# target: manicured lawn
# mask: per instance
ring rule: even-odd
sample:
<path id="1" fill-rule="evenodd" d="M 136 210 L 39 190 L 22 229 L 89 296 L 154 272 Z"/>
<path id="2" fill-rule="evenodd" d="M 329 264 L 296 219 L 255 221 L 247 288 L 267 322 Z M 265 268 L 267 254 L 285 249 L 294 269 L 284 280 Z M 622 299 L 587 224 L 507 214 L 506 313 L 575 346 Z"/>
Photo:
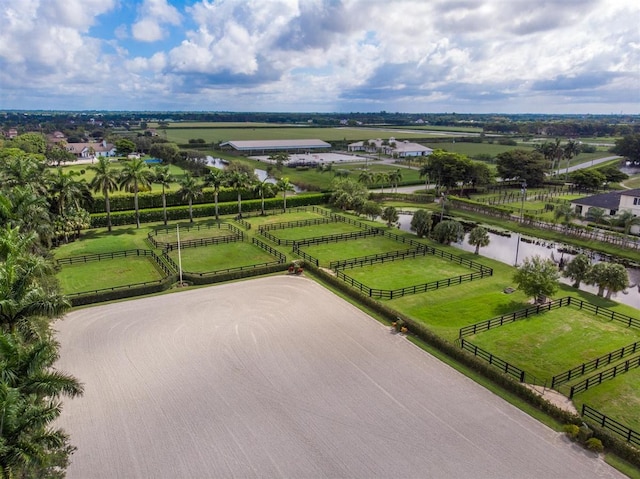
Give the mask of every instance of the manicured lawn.
<path id="1" fill-rule="evenodd" d="M 574 396 L 573 400 L 580 411 L 582 404 L 586 404 L 591 407 L 632 429 L 636 431 L 640 431 L 640 396 L 640 369 L 633 369 L 610 380 L 606 381 L 595 387 Z"/>
<path id="2" fill-rule="evenodd" d="M 292 211 L 280 214 L 263 216 L 257 216 L 246 218 L 244 219 L 251 224 L 253 229 L 257 230 L 259 226 L 269 224 L 287 222 L 321 218 L 325 216 L 318 213 L 307 211 Z"/>
<path id="3" fill-rule="evenodd" d="M 511 146 L 497 144 L 481 143 L 471 143 L 455 141 L 455 139 L 449 142 L 443 142 L 433 143 L 425 142 L 424 145 L 435 150 L 440 149 L 450 152 L 462 154 L 472 157 L 479 154 L 488 154 L 494 157 L 501 153 L 515 149 L 524 149 L 529 150 L 533 148 L 525 145 Z"/>
<path id="4" fill-rule="evenodd" d="M 188 227 L 190 226 L 181 227 L 179 232 L 181 241 L 185 241 L 194 239 L 207 238 L 230 236 L 234 234 L 234 231 L 224 226 L 218 229 L 218 225 L 214 222 L 207 224 L 201 224 L 199 229 L 197 226 Z M 176 227 L 171 227 L 167 230 L 161 229 L 154 237 L 156 241 L 165 243 L 176 242 L 178 233 Z"/>
<path id="5" fill-rule="evenodd" d="M 344 273 L 371 288 L 378 289 L 394 290 L 410 286 L 428 283 L 471 273 L 475 271 L 457 263 L 431 255 L 399 260 L 344 270 Z"/>
<path id="6" fill-rule="evenodd" d="M 69 294 L 123 286 L 131 284 L 160 280 L 163 276 L 151 258 L 133 256 L 67 265 L 62 265 L 60 270 L 56 276 L 60 282 L 63 292 Z"/>
<path id="7" fill-rule="evenodd" d="M 332 222 L 334 223 L 329 223 L 299 227 L 271 230 L 269 232 L 279 239 L 294 240 L 323 236 L 361 231 L 363 230 L 357 226 L 348 223 L 338 222 Z"/>
<path id="8" fill-rule="evenodd" d="M 640 330 L 633 328 L 626 328 L 623 324 L 570 307 L 565 307 L 538 315 L 472 336 L 467 338 L 473 343 L 539 378 L 549 378 L 566 370 L 607 353 L 640 340 Z"/>
<path id="9" fill-rule="evenodd" d="M 386 237 L 377 236 L 375 237 L 367 237 L 331 243 L 316 245 L 311 245 L 301 248 L 304 252 L 319 260 L 322 267 L 327 267 L 331 261 L 341 260 L 358 257 L 400 250 L 407 250 L 411 246 Z"/>
<path id="10" fill-rule="evenodd" d="M 203 273 L 217 271 L 239 267 L 276 261 L 276 258 L 260 248 L 252 244 L 245 242 L 236 242 L 193 248 L 185 248 L 181 250 L 182 264 L 182 271 L 194 273 Z M 177 265 L 178 263 L 178 251 L 174 250 L 168 254 Z"/>

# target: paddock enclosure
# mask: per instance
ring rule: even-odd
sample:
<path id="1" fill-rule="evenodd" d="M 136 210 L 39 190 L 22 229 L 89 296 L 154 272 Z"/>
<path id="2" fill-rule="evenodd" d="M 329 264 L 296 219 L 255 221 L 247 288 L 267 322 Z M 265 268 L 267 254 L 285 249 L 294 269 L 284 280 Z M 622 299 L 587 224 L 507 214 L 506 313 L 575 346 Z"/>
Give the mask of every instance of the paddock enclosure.
<path id="1" fill-rule="evenodd" d="M 75 310 L 56 324 L 62 355 L 56 367 L 77 377 L 85 384 L 85 396 L 66 401 L 58 425 L 67 431 L 77 449 L 67 473 L 68 478 L 426 478 L 620 478 L 625 477 L 599 459 L 428 354 L 317 283 L 304 277 L 279 275 Z"/>

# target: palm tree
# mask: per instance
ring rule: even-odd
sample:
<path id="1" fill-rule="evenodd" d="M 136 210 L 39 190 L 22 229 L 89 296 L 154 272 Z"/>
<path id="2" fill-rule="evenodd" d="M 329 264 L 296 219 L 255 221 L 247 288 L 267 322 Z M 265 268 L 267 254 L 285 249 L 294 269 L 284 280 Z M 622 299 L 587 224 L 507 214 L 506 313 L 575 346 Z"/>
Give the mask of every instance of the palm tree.
<path id="1" fill-rule="evenodd" d="M 401 169 L 397 169 L 389 174 L 389 178 L 396 193 L 397 193 L 397 190 L 398 184 L 402 179 L 402 174 L 400 170 Z"/>
<path id="2" fill-rule="evenodd" d="M 478 255 L 480 247 L 488 246 L 490 239 L 488 232 L 479 225 L 471 230 L 468 240 L 469 244 L 475 246 L 474 254 Z"/>
<path id="3" fill-rule="evenodd" d="M 369 170 L 362 170 L 359 175 L 358 180 L 361 183 L 368 187 L 372 184 L 373 184 L 375 180 L 375 176 L 373 172 Z"/>
<path id="4" fill-rule="evenodd" d="M 105 208 L 107 216 L 107 225 L 108 231 L 112 230 L 110 211 L 110 203 L 109 194 L 118 189 L 118 173 L 112 166 L 108 158 L 103 156 L 99 156 L 97 165 L 88 167 L 95 172 L 95 177 L 91 180 L 90 185 L 94 192 L 101 192 L 105 199 Z"/>
<path id="5" fill-rule="evenodd" d="M 571 222 L 571 221 L 575 216 L 575 212 L 569 203 L 563 203 L 555 207 L 554 212 L 554 217 L 556 220 L 560 219 L 562 224 L 567 228 Z"/>
<path id="6" fill-rule="evenodd" d="M 180 182 L 181 187 L 178 193 L 180 194 L 183 200 L 188 200 L 189 208 L 189 214 L 190 222 L 193 223 L 193 219 L 192 206 L 194 200 L 198 198 L 203 194 L 201 185 L 197 181 L 191 174 L 187 173 Z"/>
<path id="7" fill-rule="evenodd" d="M 580 144 L 574 140 L 570 140 L 564 145 L 563 152 L 563 156 L 566 160 L 565 180 L 568 180 L 569 173 L 570 161 L 573 157 L 577 156 L 580 152 Z"/>
<path id="8" fill-rule="evenodd" d="M 389 182 L 389 177 L 388 173 L 384 172 L 377 172 L 375 176 L 375 183 L 378 184 L 378 182 L 381 186 L 381 193 L 384 194 L 384 185 Z"/>
<path id="9" fill-rule="evenodd" d="M 587 220 L 596 224 L 604 224 L 608 223 L 607 215 L 606 211 L 602 208 L 594 207 L 590 207 L 585 216 Z"/>
<path id="10" fill-rule="evenodd" d="M 241 218 L 242 217 L 241 204 L 242 199 L 241 196 L 242 190 L 250 187 L 251 181 L 249 175 L 241 171 L 232 171 L 226 178 L 226 184 L 232 188 L 237 191 L 238 207 L 238 217 Z"/>
<path id="11" fill-rule="evenodd" d="M 254 184 L 254 192 L 261 197 L 261 215 L 265 216 L 265 195 L 271 195 L 274 193 L 275 185 L 269 182 L 269 175 L 262 180 L 258 181 Z"/>
<path id="12" fill-rule="evenodd" d="M 169 170 L 169 166 L 157 165 L 154 169 L 154 175 L 153 182 L 161 185 L 162 189 L 162 195 L 163 215 L 164 225 L 167 226 L 167 216 L 166 193 L 166 189 L 169 189 L 171 183 L 174 179 Z"/>
<path id="13" fill-rule="evenodd" d="M 225 184 L 225 179 L 224 172 L 219 169 L 215 168 L 209 170 L 209 174 L 204 178 L 204 186 L 209 187 L 213 187 L 214 191 L 215 217 L 217 221 L 219 221 L 218 198 L 220 189 Z"/>
<path id="14" fill-rule="evenodd" d="M 640 225 L 640 217 L 635 216 L 631 210 L 622 210 L 615 218 L 616 224 L 622 227 L 625 234 L 628 235 L 630 231 L 633 226 Z"/>
<path id="15" fill-rule="evenodd" d="M 134 192 L 134 205 L 136 220 L 136 224 L 137 228 L 140 228 L 140 219 L 138 203 L 138 194 L 140 190 L 146 190 L 150 189 L 153 179 L 153 173 L 142 159 L 134 159 L 126 163 L 120 175 L 119 182 L 119 187 L 129 192 Z"/>
<path id="16" fill-rule="evenodd" d="M 291 183 L 288 177 L 280 178 L 276 184 L 276 187 L 278 190 L 283 192 L 283 205 L 285 214 L 287 211 L 287 205 L 286 200 L 287 196 L 287 192 L 295 191 L 293 183 Z"/>
<path id="17" fill-rule="evenodd" d="M 74 176 L 80 176 L 80 173 L 73 171 L 66 173 L 59 167 L 56 174 L 54 174 L 50 180 L 49 191 L 53 199 L 53 203 L 57 205 L 57 214 L 61 216 L 65 213 L 67 207 L 74 206 L 78 209 L 86 203 L 90 202 L 92 199 L 89 188 L 84 179 L 76 180 Z"/>

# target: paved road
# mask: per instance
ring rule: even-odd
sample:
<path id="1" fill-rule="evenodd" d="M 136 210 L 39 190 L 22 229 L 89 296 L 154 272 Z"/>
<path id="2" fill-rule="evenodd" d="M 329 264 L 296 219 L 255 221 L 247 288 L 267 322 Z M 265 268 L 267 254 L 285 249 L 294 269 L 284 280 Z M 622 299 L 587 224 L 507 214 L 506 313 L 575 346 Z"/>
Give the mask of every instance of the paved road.
<path id="1" fill-rule="evenodd" d="M 77 375 L 85 384 L 85 396 L 66 402 L 59 424 L 67 430 L 78 449 L 68 470 L 68 478 L 369 478 L 580 479 L 625 477 L 600 460 L 423 351 L 311 280 L 283 275 L 180 292 L 75 311 L 56 325 L 61 348 L 59 368 Z"/>

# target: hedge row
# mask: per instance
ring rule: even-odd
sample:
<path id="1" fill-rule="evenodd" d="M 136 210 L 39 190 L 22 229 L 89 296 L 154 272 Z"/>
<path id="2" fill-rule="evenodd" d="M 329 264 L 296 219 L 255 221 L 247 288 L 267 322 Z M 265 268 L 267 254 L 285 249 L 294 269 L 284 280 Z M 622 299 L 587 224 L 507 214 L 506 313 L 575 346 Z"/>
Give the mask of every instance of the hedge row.
<path id="1" fill-rule="evenodd" d="M 113 212 L 130 210 L 134 209 L 134 194 L 120 194 L 118 195 L 110 195 L 110 210 Z M 158 208 L 162 207 L 162 196 L 161 192 L 140 192 L 138 196 L 139 208 L 143 209 Z M 187 203 L 176 190 L 167 190 L 166 197 L 167 206 L 183 206 Z M 237 191 L 225 188 L 219 191 L 218 199 L 219 203 L 237 201 Z M 104 213 L 106 210 L 104 196 L 94 197 L 93 205 L 89 208 L 89 213 Z M 212 203 L 214 196 L 213 188 L 203 188 L 203 194 L 192 203 L 199 204 Z M 261 198 L 257 194 L 250 190 L 241 190 L 242 198 L 251 199 Z"/>
<path id="2" fill-rule="evenodd" d="M 173 283 L 177 281 L 176 275 L 169 275 L 161 281 L 150 284 L 131 287 L 132 288 L 124 288 L 85 294 L 81 296 L 76 296 L 69 298 L 73 307 L 102 302 L 121 299 L 138 296 L 146 295 L 163 291 L 169 289 Z"/>
<path id="3" fill-rule="evenodd" d="M 409 318 L 401 316 L 398 312 L 350 287 L 344 282 L 327 272 L 309 263 L 305 263 L 305 267 L 326 282 L 330 284 L 365 306 L 378 313 L 391 323 L 402 318 L 404 324 L 411 333 L 454 360 L 487 378 L 505 390 L 513 394 L 562 423 L 581 425 L 582 421 L 581 417 L 558 408 L 548 401 L 522 384 L 514 380 L 484 361 L 479 360 L 473 355 L 461 349 L 454 344 L 442 338 L 431 331 L 423 324 Z M 601 429 L 590 425 L 597 436 L 609 450 L 634 465 L 640 467 L 640 451 L 632 446 Z"/>
<path id="4" fill-rule="evenodd" d="M 248 268 L 244 270 L 214 275 L 205 275 L 201 276 L 197 275 L 192 275 L 183 271 L 183 280 L 195 285 L 202 285 L 223 282 L 236 280 L 251 277 L 286 271 L 288 266 L 283 263 L 254 268 Z"/>
<path id="5" fill-rule="evenodd" d="M 292 207 L 323 204 L 327 201 L 327 194 L 313 193 L 294 196 L 287 198 L 287 207 Z M 135 224 L 135 211 L 112 212 L 111 217 L 112 226 Z M 163 221 L 163 208 L 158 208 L 140 209 L 140 222 L 145 223 Z M 189 219 L 189 206 L 180 206 L 167 208 L 167 216 L 169 221 Z M 215 217 L 215 204 L 206 204 L 204 205 L 193 205 L 193 218 Z M 237 201 L 218 204 L 219 215 L 229 215 L 236 214 L 238 209 Z M 107 227 L 107 213 L 91 214 L 91 228 Z M 242 201 L 242 211 L 259 211 L 261 207 L 261 199 Z M 265 209 L 283 209 L 283 200 L 280 198 L 265 199 Z"/>

